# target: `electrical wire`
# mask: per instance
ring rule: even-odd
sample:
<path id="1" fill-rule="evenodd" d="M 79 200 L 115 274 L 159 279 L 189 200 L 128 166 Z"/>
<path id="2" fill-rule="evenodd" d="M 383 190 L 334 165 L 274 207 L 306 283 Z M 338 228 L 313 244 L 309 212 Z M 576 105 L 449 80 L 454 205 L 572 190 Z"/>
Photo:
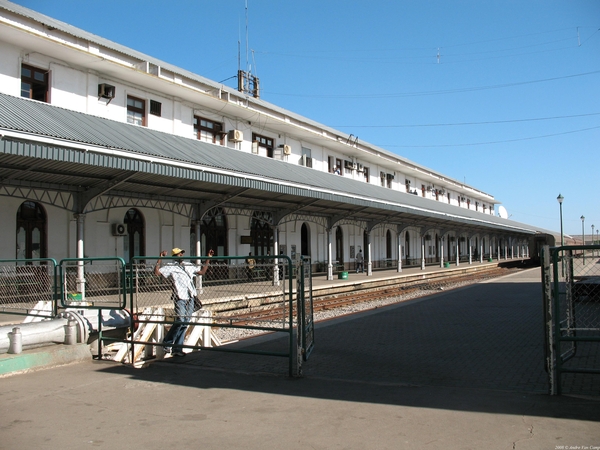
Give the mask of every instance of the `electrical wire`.
<path id="1" fill-rule="evenodd" d="M 496 141 L 481 142 L 475 143 L 451 144 L 425 145 L 406 145 L 384 144 L 374 144 L 383 148 L 437 148 L 460 147 L 477 146 L 499 144 L 523 141 L 533 140 L 564 135 L 578 133 L 598 129 L 600 129 L 600 126 L 592 127 L 558 133 L 529 137 Z"/>
<path id="2" fill-rule="evenodd" d="M 555 120 L 562 119 L 584 117 L 595 116 L 600 115 L 600 111 L 599 112 L 591 113 L 572 115 L 521 119 L 516 119 L 493 121 L 469 122 L 445 123 L 423 124 L 401 125 L 332 125 L 333 128 L 409 128 L 432 127 L 464 126 L 477 125 L 503 124 L 508 123 L 530 122 L 537 121 Z"/>

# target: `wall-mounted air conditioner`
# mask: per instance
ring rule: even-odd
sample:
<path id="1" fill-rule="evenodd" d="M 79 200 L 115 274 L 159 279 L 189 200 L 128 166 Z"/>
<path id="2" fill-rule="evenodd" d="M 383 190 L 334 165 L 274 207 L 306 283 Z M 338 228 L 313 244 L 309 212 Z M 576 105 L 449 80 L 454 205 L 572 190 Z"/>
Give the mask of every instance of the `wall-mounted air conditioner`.
<path id="1" fill-rule="evenodd" d="M 364 168 L 363 164 L 358 163 L 357 166 L 357 171 L 362 173 L 363 171 L 364 173 Z"/>
<path id="2" fill-rule="evenodd" d="M 237 130 L 233 129 L 235 130 L 229 130 L 228 135 L 228 140 L 234 142 L 239 142 L 243 141 L 243 133 L 241 130 Z"/>
<path id="3" fill-rule="evenodd" d="M 286 144 L 282 146 L 283 150 L 283 154 L 287 156 L 291 155 L 291 146 Z"/>
<path id="4" fill-rule="evenodd" d="M 112 225 L 112 232 L 113 236 L 123 236 L 127 234 L 127 228 L 124 224 L 120 223 L 116 223 Z"/>
<path id="5" fill-rule="evenodd" d="M 103 98 L 109 99 L 109 103 L 114 97 L 115 99 L 116 91 L 116 87 L 105 83 L 100 83 L 102 84 L 98 84 L 98 99 Z"/>

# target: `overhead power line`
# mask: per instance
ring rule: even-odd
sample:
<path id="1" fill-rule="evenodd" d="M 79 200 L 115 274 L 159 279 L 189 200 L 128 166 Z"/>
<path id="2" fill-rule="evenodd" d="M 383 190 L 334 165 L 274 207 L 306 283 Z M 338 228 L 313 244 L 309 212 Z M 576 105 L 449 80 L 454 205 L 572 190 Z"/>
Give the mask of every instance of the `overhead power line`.
<path id="1" fill-rule="evenodd" d="M 600 115 L 599 111 L 594 113 L 590 113 L 574 115 L 558 116 L 536 118 L 516 119 L 493 121 L 469 122 L 445 123 L 398 125 L 332 125 L 333 128 L 408 128 L 431 127 L 460 126 L 482 125 L 512 123 L 541 121 L 573 118 L 595 116 Z"/>
<path id="2" fill-rule="evenodd" d="M 495 89 L 499 89 L 547 82 L 592 75 L 599 74 L 600 70 L 588 72 L 542 79 L 494 85 L 459 88 L 445 90 L 398 93 L 366 94 L 362 95 L 337 94 L 303 94 L 281 93 L 269 92 L 272 94 L 277 95 L 297 97 L 316 98 L 357 98 L 366 99 L 370 98 L 411 97 L 448 94 L 460 93 Z"/>
<path id="3" fill-rule="evenodd" d="M 592 127 L 558 133 L 549 134 L 537 136 L 505 140 L 470 143 L 454 144 L 420 145 L 407 145 L 385 144 L 375 144 L 378 146 L 384 148 L 409 148 L 413 149 L 420 148 L 438 148 L 478 146 L 487 145 L 507 143 L 531 140 L 539 139 L 563 135 L 571 134 L 593 130 L 600 129 L 600 126 Z"/>

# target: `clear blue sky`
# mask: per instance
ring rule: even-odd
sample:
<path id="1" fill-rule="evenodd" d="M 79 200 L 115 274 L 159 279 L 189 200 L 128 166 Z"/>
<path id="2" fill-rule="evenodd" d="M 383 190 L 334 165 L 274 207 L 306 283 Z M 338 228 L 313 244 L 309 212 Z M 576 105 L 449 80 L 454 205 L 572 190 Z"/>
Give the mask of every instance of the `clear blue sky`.
<path id="1" fill-rule="evenodd" d="M 444 1 L 248 0 L 248 59 L 246 49 L 246 0 L 16 0 L 20 4 L 211 79 L 234 87 L 240 45 L 242 69 L 248 64 L 261 81 L 262 99 L 382 147 L 496 196 L 513 220 L 556 231 L 560 230 L 558 194 L 564 195 L 563 218 L 565 234 L 581 234 L 583 214 L 587 236 L 593 223 L 600 230 L 600 1 L 596 0 L 448 0 Z"/>

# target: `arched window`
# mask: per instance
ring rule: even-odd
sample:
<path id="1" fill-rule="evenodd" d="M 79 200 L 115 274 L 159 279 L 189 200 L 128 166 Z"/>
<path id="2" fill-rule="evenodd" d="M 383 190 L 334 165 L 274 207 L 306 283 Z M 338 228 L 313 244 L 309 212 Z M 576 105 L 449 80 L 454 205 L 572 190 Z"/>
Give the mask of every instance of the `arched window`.
<path id="1" fill-rule="evenodd" d="M 387 230 L 386 235 L 386 259 L 390 262 L 391 262 L 392 256 L 392 235 L 390 230 Z"/>
<path id="2" fill-rule="evenodd" d="M 132 208 L 126 212 L 123 222 L 127 229 L 127 233 L 124 237 L 124 260 L 128 263 L 130 262 L 131 258 L 145 255 L 145 223 L 143 215 L 136 209 Z"/>
<path id="3" fill-rule="evenodd" d="M 271 213 L 265 212 L 254 212 L 251 223 L 251 233 L 253 249 L 253 254 L 257 256 L 261 256 L 265 255 L 269 252 L 273 253 L 274 238 L 271 226 L 272 217 Z"/>
<path id="4" fill-rule="evenodd" d="M 16 259 L 26 259 L 47 258 L 47 217 L 45 212 L 41 205 L 35 202 L 27 201 L 21 204 L 17 212 L 16 229 Z"/>
<path id="5" fill-rule="evenodd" d="M 341 227 L 337 227 L 336 230 L 335 240 L 336 242 L 336 259 L 338 264 L 343 265 L 344 263 L 343 240 L 343 232 Z"/>
<path id="6" fill-rule="evenodd" d="M 210 210 L 204 215 L 200 226 L 201 230 L 201 248 L 203 253 L 207 254 L 210 249 L 214 250 L 216 256 L 228 256 L 227 225 L 227 218 L 222 208 L 218 207 Z M 195 227 L 192 227 L 190 234 L 190 256 L 196 256 L 196 238 Z"/>
<path id="7" fill-rule="evenodd" d="M 310 229 L 306 223 L 303 223 L 301 229 L 301 254 L 304 256 L 310 256 Z"/>
<path id="8" fill-rule="evenodd" d="M 410 252 L 410 238 L 409 233 L 407 230 L 405 233 L 405 254 L 407 266 L 409 261 L 411 253 Z"/>

